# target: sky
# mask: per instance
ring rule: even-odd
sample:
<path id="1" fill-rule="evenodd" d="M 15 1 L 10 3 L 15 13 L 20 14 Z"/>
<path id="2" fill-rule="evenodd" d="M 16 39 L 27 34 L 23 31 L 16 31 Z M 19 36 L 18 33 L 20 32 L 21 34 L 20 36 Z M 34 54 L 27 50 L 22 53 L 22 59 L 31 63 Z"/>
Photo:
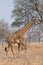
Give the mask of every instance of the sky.
<path id="1" fill-rule="evenodd" d="M 13 20 L 11 17 L 12 12 L 11 12 L 13 8 L 13 0 L 0 0 L 0 20 L 3 19 L 8 22 L 9 22 L 10 25 Z"/>

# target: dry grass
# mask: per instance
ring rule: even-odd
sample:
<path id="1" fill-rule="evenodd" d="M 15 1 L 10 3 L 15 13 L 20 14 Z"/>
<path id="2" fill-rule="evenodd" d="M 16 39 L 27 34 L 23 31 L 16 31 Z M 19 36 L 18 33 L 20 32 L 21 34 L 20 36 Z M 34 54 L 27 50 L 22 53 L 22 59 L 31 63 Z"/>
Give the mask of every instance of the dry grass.
<path id="1" fill-rule="evenodd" d="M 41 44 L 37 43 L 35 45 L 35 41 L 34 43 L 29 44 L 31 45 L 27 44 L 28 48 L 27 46 L 27 52 L 25 56 L 25 50 L 21 50 L 22 52 L 21 51 L 19 56 L 17 50 L 17 46 L 16 44 L 14 49 L 15 51 L 16 58 L 14 59 L 12 54 L 10 50 L 9 51 L 7 58 L 6 56 L 6 52 L 5 54 L 4 48 L 6 45 L 5 43 L 3 47 L 1 43 L 0 46 L 0 65 L 43 65 L 43 43 L 39 43 Z"/>

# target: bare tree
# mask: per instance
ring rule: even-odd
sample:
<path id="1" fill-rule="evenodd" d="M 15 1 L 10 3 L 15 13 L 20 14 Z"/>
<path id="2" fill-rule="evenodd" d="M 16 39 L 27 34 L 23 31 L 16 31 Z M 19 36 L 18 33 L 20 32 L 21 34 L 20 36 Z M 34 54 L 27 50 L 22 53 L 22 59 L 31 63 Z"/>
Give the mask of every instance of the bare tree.
<path id="1" fill-rule="evenodd" d="M 0 22 L 0 40 L 2 43 L 3 46 L 3 40 L 4 42 L 10 32 L 8 23 L 6 22 L 2 19 Z"/>

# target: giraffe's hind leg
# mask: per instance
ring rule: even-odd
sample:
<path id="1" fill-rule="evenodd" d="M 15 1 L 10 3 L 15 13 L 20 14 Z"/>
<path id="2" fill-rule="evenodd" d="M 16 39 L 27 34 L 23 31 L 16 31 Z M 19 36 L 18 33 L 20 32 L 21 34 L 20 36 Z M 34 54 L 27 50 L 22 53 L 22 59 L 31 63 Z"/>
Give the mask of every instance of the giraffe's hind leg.
<path id="1" fill-rule="evenodd" d="M 6 56 L 7 56 L 10 48 L 10 44 L 8 44 L 8 47 L 5 47 Z"/>
<path id="2" fill-rule="evenodd" d="M 18 55 L 20 51 L 20 42 L 18 38 L 16 41 L 16 42 L 18 45 Z"/>
<path id="3" fill-rule="evenodd" d="M 13 46 L 14 43 L 10 43 L 11 51 L 15 59 L 14 47 L 14 44 Z"/>

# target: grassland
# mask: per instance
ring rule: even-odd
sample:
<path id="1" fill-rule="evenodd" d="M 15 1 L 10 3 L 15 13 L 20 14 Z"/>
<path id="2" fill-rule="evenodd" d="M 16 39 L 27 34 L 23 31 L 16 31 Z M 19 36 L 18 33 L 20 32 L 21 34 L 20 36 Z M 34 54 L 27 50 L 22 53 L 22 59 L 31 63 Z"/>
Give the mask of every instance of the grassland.
<path id="1" fill-rule="evenodd" d="M 14 46 L 14 48 L 16 59 L 15 57 L 15 60 L 13 56 L 11 51 L 10 49 L 7 57 L 6 54 L 4 50 L 4 47 L 8 45 L 4 44 L 3 47 L 1 43 L 0 44 L 0 65 L 43 65 L 43 43 L 39 43 L 41 44 L 34 42 L 35 43 L 31 42 L 30 46 L 28 43 L 27 46 L 27 51 L 25 55 L 25 50 L 24 49 L 20 50 L 20 54 L 18 56 L 17 45 Z"/>

